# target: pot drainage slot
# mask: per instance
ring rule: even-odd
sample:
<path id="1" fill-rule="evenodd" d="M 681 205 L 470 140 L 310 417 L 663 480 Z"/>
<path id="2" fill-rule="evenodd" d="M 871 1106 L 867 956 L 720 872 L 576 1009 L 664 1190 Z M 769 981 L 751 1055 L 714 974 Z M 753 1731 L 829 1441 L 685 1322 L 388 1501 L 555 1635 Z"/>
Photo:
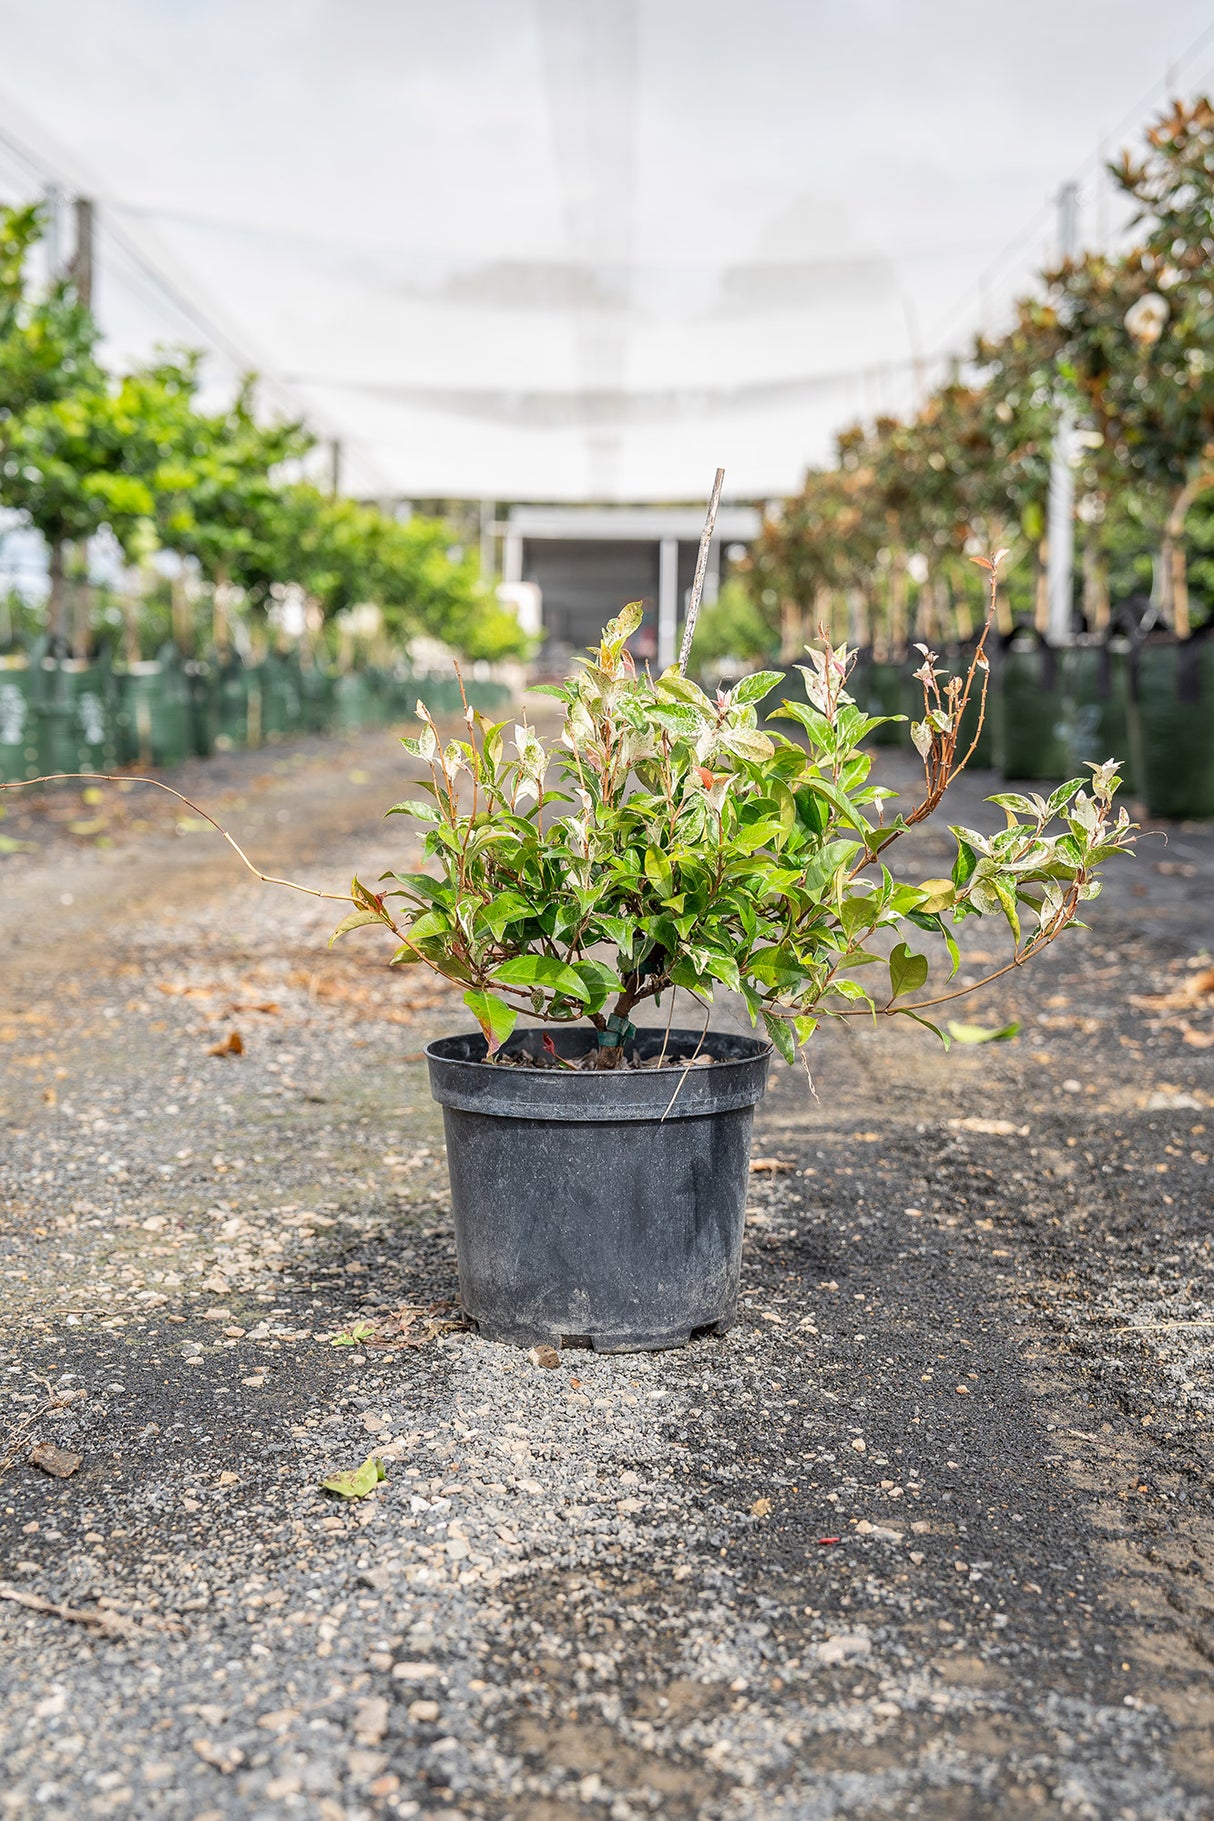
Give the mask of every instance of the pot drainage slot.
<path id="1" fill-rule="evenodd" d="M 590 1349 L 593 1343 L 590 1335 L 561 1335 L 559 1345 L 561 1350 L 573 1348 Z"/>

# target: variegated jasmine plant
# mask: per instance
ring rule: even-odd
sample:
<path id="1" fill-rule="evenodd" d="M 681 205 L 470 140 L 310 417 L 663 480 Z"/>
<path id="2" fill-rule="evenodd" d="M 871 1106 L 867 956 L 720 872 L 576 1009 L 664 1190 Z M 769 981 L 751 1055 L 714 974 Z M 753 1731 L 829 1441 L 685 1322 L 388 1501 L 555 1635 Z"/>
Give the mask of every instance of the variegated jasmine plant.
<path id="1" fill-rule="evenodd" d="M 564 704 L 564 726 L 550 745 L 529 725 L 508 728 L 467 710 L 467 737 L 444 742 L 421 703 L 422 733 L 402 743 L 430 771 L 421 796 L 392 808 L 424 825 L 428 871 L 384 874 L 379 892 L 353 881 L 353 909 L 335 932 L 381 923 L 396 937 L 395 965 L 423 964 L 460 985 L 494 1057 L 523 1012 L 543 1021 L 590 1020 L 598 1034 L 598 1065 L 619 1065 L 637 1007 L 681 987 L 705 1003 L 719 986 L 739 994 L 789 1062 L 825 1016 L 903 1016 L 931 1025 L 924 1013 L 970 987 L 921 998 L 930 963 L 911 943 L 935 937 L 958 972 L 956 927 L 969 918 L 996 915 L 1011 928 L 1016 968 L 1054 941 L 1099 889 L 1098 867 L 1133 842 L 1133 824 L 1112 803 L 1119 780 L 1112 760 L 1048 796 L 997 795 L 1007 826 L 993 835 L 956 826 L 957 858 L 950 876 L 915 885 L 896 881 L 885 861 L 889 847 L 934 810 L 969 755 L 958 748 L 960 719 L 974 690 L 985 707 L 986 662 L 981 643 L 965 677 L 946 678 L 924 647 L 924 716 L 912 729 L 927 788 L 907 814 L 889 813 L 894 793 L 869 781 L 870 760 L 861 743 L 878 723 L 845 693 L 851 654 L 824 642 L 801 668 L 806 700 L 785 700 L 777 715 L 797 726 L 797 738 L 760 728 L 757 708 L 783 680 L 779 672 L 763 671 L 711 697 L 673 668 L 656 678 L 637 673 L 626 643 L 642 619 L 635 603 L 607 626 L 600 644 L 567 682 L 548 691 Z"/>

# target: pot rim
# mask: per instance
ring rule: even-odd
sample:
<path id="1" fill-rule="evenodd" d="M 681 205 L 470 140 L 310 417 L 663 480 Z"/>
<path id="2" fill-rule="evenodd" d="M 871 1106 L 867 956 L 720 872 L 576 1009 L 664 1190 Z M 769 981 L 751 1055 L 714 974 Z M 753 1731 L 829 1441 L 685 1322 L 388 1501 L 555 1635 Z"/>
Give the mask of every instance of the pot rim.
<path id="1" fill-rule="evenodd" d="M 436 1039 L 424 1048 L 432 1094 L 445 1107 L 509 1118 L 570 1122 L 647 1121 L 701 1117 L 755 1105 L 764 1095 L 773 1046 L 765 1039 L 721 1031 L 707 1033 L 741 1052 L 719 1058 L 708 1068 L 676 1061 L 655 1069 L 578 1070 L 501 1068 L 486 1060 L 484 1034 L 479 1030 Z M 682 1045 L 701 1043 L 703 1031 L 671 1030 L 669 1039 Z M 578 1046 L 570 1054 L 584 1054 L 594 1033 L 584 1026 L 577 1028 Z M 664 1027 L 647 1027 L 637 1036 L 660 1043 Z M 543 1031 L 541 1025 L 513 1035 L 509 1043 Z M 575 1032 L 557 1030 L 555 1040 L 568 1042 Z M 480 1056 L 458 1053 L 480 1047 Z"/>

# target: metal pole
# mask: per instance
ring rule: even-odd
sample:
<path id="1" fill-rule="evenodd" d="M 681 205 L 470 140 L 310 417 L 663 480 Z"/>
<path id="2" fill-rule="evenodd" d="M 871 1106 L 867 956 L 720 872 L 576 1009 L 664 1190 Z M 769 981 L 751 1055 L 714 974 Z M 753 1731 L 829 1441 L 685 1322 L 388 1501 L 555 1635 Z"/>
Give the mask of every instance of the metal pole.
<path id="1" fill-rule="evenodd" d="M 664 538 L 659 543 L 658 622 L 657 635 L 657 663 L 659 674 L 675 663 L 678 609 L 678 543 L 676 539 Z"/>
<path id="2" fill-rule="evenodd" d="M 503 583 L 510 584 L 521 582 L 523 574 L 523 538 L 519 531 L 509 527 L 505 533 L 503 543 L 502 576 Z"/>
<path id="3" fill-rule="evenodd" d="M 1054 646 L 1066 644 L 1072 632 L 1074 547 L 1074 472 L 1070 461 L 1075 433 L 1074 413 L 1068 402 L 1060 399 L 1056 413 L 1049 482 L 1048 511 L 1047 593 L 1048 601 L 1047 637 Z M 1072 259 L 1077 251 L 1078 186 L 1068 181 L 1058 194 L 1058 252 L 1062 262 Z"/>

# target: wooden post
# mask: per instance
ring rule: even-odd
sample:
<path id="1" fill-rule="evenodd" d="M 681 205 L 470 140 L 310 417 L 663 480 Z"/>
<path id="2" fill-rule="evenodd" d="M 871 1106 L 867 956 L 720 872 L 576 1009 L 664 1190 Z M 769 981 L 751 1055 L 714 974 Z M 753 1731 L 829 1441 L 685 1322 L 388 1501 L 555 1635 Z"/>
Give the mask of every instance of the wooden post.
<path id="1" fill-rule="evenodd" d="M 679 657 L 680 674 L 686 674 L 705 578 L 717 511 L 719 506 L 725 470 L 717 467 L 700 542 Z"/>
<path id="2" fill-rule="evenodd" d="M 75 219 L 76 241 L 69 274 L 80 302 L 88 309 L 92 308 L 94 275 L 94 204 L 90 198 L 76 197 L 75 202 Z"/>

